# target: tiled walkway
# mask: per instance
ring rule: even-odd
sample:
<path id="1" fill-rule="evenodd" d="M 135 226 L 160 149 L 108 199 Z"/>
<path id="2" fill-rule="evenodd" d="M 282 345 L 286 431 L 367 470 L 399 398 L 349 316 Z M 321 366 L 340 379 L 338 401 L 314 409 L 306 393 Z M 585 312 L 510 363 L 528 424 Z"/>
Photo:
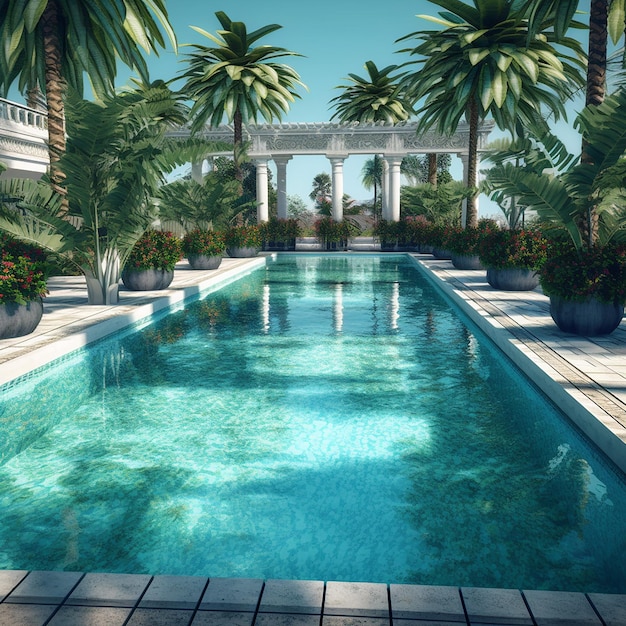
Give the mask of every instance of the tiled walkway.
<path id="1" fill-rule="evenodd" d="M 626 595 L 420 586 L 311 581 L 231 579 L 64 572 L 0 571 L 0 626 L 134 626 L 187 625 L 366 626 L 499 625 L 626 626 Z M 622 469 L 626 469 L 626 323 L 609 337 L 592 340 L 559 334 L 550 318 L 547 299 L 538 290 L 530 293 L 495 292 L 485 283 L 484 272 L 456 271 L 449 262 L 417 257 L 429 276 L 587 433 Z M 74 278 L 53 279 L 42 322 L 35 333 L 24 338 L 0 341 L 0 385 L 48 361 L 222 281 L 231 280 L 241 272 L 264 262 L 260 259 L 225 259 L 219 271 L 194 272 L 182 263 L 177 269 L 174 282 L 167 292 L 121 292 L 121 303 L 114 307 L 87 307 L 83 280 Z"/>

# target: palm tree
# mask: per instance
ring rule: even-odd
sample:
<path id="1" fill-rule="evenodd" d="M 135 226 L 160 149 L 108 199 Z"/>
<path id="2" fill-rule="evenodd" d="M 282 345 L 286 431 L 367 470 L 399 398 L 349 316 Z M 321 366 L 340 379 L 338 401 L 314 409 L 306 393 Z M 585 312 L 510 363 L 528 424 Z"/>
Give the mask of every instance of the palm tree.
<path id="1" fill-rule="evenodd" d="M 332 193 L 332 184 L 330 174 L 323 172 L 314 177 L 313 182 L 313 188 L 309 195 L 310 198 L 315 201 L 318 208 L 324 203 L 329 203 Z"/>
<path id="2" fill-rule="evenodd" d="M 176 49 L 176 38 L 169 22 L 164 0 L 119 0 L 112 2 L 97 0 L 0 0 L 0 39 L 8 44 L 0 47 L 0 89 L 5 97 L 10 86 L 17 81 L 22 92 L 39 88 L 44 89 L 48 112 L 50 169 L 53 182 L 61 182 L 57 163 L 65 149 L 65 125 L 64 90 L 69 86 L 82 95 L 85 73 L 96 95 L 102 97 L 113 92 L 118 58 L 138 73 L 144 81 L 148 82 L 148 71 L 141 51 L 157 51 L 157 46 L 165 46 L 162 28 Z"/>
<path id="3" fill-rule="evenodd" d="M 426 158 L 415 155 L 409 155 L 403 158 L 401 165 L 401 173 L 408 179 L 410 184 L 414 186 L 424 183 L 428 183 L 435 186 L 440 182 L 445 183 L 452 181 L 452 177 L 449 171 L 451 164 L 451 155 L 446 153 L 440 154 L 429 154 Z M 430 157 L 434 157 L 434 169 L 433 166 L 433 159 Z"/>
<path id="4" fill-rule="evenodd" d="M 377 204 L 378 196 L 378 190 L 382 185 L 383 169 L 382 160 L 377 154 L 371 159 L 366 160 L 361 170 L 363 186 L 367 189 L 373 188 L 374 192 L 374 202 L 373 204 L 375 217 L 378 218 L 378 208 Z"/>
<path id="5" fill-rule="evenodd" d="M 574 54 L 559 53 L 553 44 L 556 39 L 553 19 L 547 19 L 539 25 L 537 34 L 529 38 L 524 4 L 511 0 L 473 0 L 474 7 L 457 0 L 431 0 L 446 10 L 439 18 L 422 16 L 444 26 L 443 30 L 414 32 L 398 40 L 418 39 L 423 43 L 400 51 L 423 58 L 406 62 L 406 66 L 418 64 L 421 69 L 402 78 L 402 85 L 416 102 L 426 98 L 417 112 L 420 117 L 418 133 L 435 126 L 444 134 L 453 133 L 464 115 L 469 125 L 469 159 L 467 175 L 468 187 L 477 189 L 478 159 L 478 124 L 490 114 L 500 128 L 521 134 L 525 123 L 536 118 L 544 107 L 557 119 L 565 114 L 564 103 L 583 82 L 581 71 L 584 67 L 584 52 L 576 40 L 564 37 L 559 38 L 560 49 Z M 466 222 L 470 227 L 477 224 L 477 192 L 468 203 Z"/>
<path id="6" fill-rule="evenodd" d="M 198 44 L 191 44 L 193 52 L 187 55 L 187 69 L 181 76 L 185 81 L 184 89 L 194 101 L 192 108 L 192 132 L 200 131 L 208 121 L 213 127 L 219 125 L 225 116 L 234 126 L 234 148 L 235 160 L 239 162 L 241 156 L 243 139 L 242 124 L 256 121 L 259 114 L 269 123 L 287 113 L 291 103 L 300 97 L 295 91 L 298 86 L 305 87 L 296 71 L 282 63 L 277 63 L 272 60 L 287 56 L 302 56 L 285 48 L 268 45 L 260 45 L 253 47 L 260 39 L 282 27 L 277 24 L 269 24 L 249 33 L 244 22 L 234 22 L 223 11 L 214 13 L 223 28 L 214 35 L 198 27 L 191 27 L 217 45 L 212 47 Z"/>
<path id="7" fill-rule="evenodd" d="M 107 97 L 100 103 L 88 102 L 70 94 L 67 100 L 68 130 L 67 148 L 59 163 L 65 175 L 64 183 L 69 203 L 69 216 L 62 209 L 61 195 L 52 189 L 46 180 L 39 181 L 15 179 L 1 182 L 0 197 L 19 198 L 17 213 L 11 206 L 0 207 L 0 228 L 63 256 L 85 275 L 90 304 L 111 304 L 117 302 L 118 284 L 123 266 L 134 245 L 158 215 L 156 199 L 159 188 L 164 182 L 164 174 L 189 161 L 206 158 L 211 150 L 224 149 L 225 145 L 212 145 L 199 139 L 179 141 L 167 137 L 167 132 L 187 119 L 189 109 L 182 103 L 181 96 L 173 93 L 161 82 L 153 85 Z"/>
<path id="8" fill-rule="evenodd" d="M 351 84 L 337 86 L 336 89 L 343 89 L 342 93 L 334 98 L 330 102 L 336 109 L 330 120 L 337 118 L 342 122 L 376 123 L 381 121 L 392 124 L 409 119 L 413 111 L 412 105 L 405 97 L 397 82 L 403 75 L 392 77 L 391 74 L 397 69 L 398 65 L 391 65 L 379 70 L 372 60 L 366 62 L 364 66 L 368 72 L 369 78 L 364 78 L 354 74 L 349 74 L 349 80 Z"/>

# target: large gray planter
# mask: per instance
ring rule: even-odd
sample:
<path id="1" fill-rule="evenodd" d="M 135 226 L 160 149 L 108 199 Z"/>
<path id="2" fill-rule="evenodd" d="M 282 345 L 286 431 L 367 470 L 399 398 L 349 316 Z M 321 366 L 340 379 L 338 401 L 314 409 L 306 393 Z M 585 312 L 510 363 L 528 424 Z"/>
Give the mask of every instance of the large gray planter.
<path id="1" fill-rule="evenodd" d="M 507 269 L 499 269 L 489 268 L 486 275 L 488 283 L 495 289 L 507 291 L 529 291 L 535 289 L 539 284 L 539 277 L 534 270 L 509 268 Z"/>
<path id="2" fill-rule="evenodd" d="M 187 257 L 189 263 L 192 269 L 201 270 L 211 270 L 219 268 L 222 261 L 222 256 L 211 256 L 199 254 L 188 254 Z"/>
<path id="3" fill-rule="evenodd" d="M 259 249 L 255 247 L 228 247 L 227 250 L 228 255 L 233 258 L 241 258 L 254 257 L 258 255 Z"/>
<path id="4" fill-rule="evenodd" d="M 0 339 L 5 339 L 19 337 L 32 333 L 38 325 L 43 315 L 43 304 L 40 298 L 23 305 L 11 302 L 0 305 Z"/>
<path id="5" fill-rule="evenodd" d="M 172 282 L 174 274 L 173 270 L 154 269 L 140 270 L 125 270 L 122 273 L 122 281 L 127 288 L 134 291 L 149 291 L 166 289 Z"/>
<path id="6" fill-rule="evenodd" d="M 622 304 L 602 302 L 593 298 L 583 301 L 569 301 L 556 296 L 550 296 L 550 311 L 552 318 L 561 331 L 582 336 L 594 336 L 610 334 L 619 326 L 624 314 L 624 308 Z"/>
<path id="7" fill-rule="evenodd" d="M 464 270 L 481 270 L 485 268 L 481 263 L 478 255 L 468 255 L 458 254 L 452 253 L 452 262 L 453 266 L 457 269 Z"/>
<path id="8" fill-rule="evenodd" d="M 452 260 L 452 252 L 444 248 L 440 248 L 434 247 L 432 253 L 435 258 L 442 260 Z"/>

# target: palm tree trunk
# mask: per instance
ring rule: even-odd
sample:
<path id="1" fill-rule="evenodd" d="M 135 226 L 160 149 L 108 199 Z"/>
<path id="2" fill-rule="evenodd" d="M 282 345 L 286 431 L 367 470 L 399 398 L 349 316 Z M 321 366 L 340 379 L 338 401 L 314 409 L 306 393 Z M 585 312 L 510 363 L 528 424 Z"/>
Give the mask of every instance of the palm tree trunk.
<path id="1" fill-rule="evenodd" d="M 58 188 L 63 180 L 63 175 L 57 164 L 66 147 L 64 96 L 65 83 L 62 76 L 61 67 L 61 46 L 58 35 L 59 29 L 59 20 L 57 0 L 49 0 L 41 18 L 43 38 L 43 45 L 45 53 L 45 90 L 48 113 L 48 124 L 50 171 L 50 175 L 53 185 Z"/>
<path id="2" fill-rule="evenodd" d="M 468 188 L 477 188 L 478 184 L 478 126 L 479 122 L 478 107 L 474 99 L 471 97 L 469 105 L 469 135 L 468 158 L 467 183 Z M 467 209 L 466 214 L 465 227 L 476 227 L 478 219 L 478 194 L 475 192 L 473 196 L 467 199 Z"/>
<path id="3" fill-rule="evenodd" d="M 429 153 L 428 156 L 428 182 L 436 187 L 437 185 L 437 153 Z"/>
<path id="4" fill-rule="evenodd" d="M 586 101 L 586 106 L 597 106 L 604 101 L 606 90 L 606 78 L 608 25 L 608 10 L 609 0 L 591 0 L 589 22 L 589 38 Z M 581 232 L 588 248 L 594 247 L 598 238 L 598 218 L 596 208 L 590 201 L 584 221 L 581 225 Z M 587 143 L 583 136 L 582 144 L 581 163 L 589 163 L 594 162 L 587 151 Z"/>
<path id="5" fill-rule="evenodd" d="M 233 120 L 234 132 L 234 148 L 235 170 L 235 176 L 238 181 L 243 182 L 243 172 L 241 168 L 241 159 L 242 155 L 241 152 L 243 144 L 243 122 L 241 113 L 238 108 L 235 112 Z"/>

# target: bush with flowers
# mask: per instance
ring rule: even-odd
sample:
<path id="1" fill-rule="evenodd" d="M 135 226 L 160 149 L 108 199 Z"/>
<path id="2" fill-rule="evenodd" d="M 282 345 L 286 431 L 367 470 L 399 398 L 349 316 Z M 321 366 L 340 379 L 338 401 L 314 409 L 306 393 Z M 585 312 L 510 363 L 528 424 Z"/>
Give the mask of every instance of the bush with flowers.
<path id="1" fill-rule="evenodd" d="M 480 242 L 494 230 L 498 228 L 497 224 L 494 220 L 486 219 L 480 219 L 476 227 L 469 227 L 463 228 L 459 226 L 455 227 L 449 227 L 445 237 L 444 246 L 445 248 L 456 255 L 463 255 L 470 256 L 477 255 Z"/>
<path id="2" fill-rule="evenodd" d="M 272 217 L 267 222 L 263 222 L 260 226 L 261 235 L 264 249 L 280 247 L 291 247 L 295 250 L 295 239 L 301 235 L 301 228 L 297 219 L 283 219 Z"/>
<path id="3" fill-rule="evenodd" d="M 334 244 L 338 244 L 341 246 L 347 246 L 348 240 L 352 233 L 350 223 L 346 220 L 340 221 L 336 221 L 329 217 L 323 217 L 315 222 L 315 231 L 317 237 L 323 245 Z"/>
<path id="4" fill-rule="evenodd" d="M 20 305 L 25 305 L 47 294 L 47 267 L 44 253 L 41 249 L 18 240 L 0 232 L 0 304 L 14 303 Z"/>
<path id="5" fill-rule="evenodd" d="M 483 265 L 488 268 L 495 269 L 525 269 L 537 271 L 546 261 L 548 249 L 548 241 L 539 230 L 531 229 L 491 229 L 482 236 L 478 245 L 478 254 Z"/>
<path id="6" fill-rule="evenodd" d="M 540 271 L 540 282 L 545 295 L 558 297 L 566 301 L 581 302 L 594 298 L 602 302 L 622 305 L 626 304 L 626 245 L 613 243 L 605 246 L 579 250 L 572 245 L 562 243 L 551 246 L 548 256 Z"/>
<path id="7" fill-rule="evenodd" d="M 221 256 L 225 251 L 226 247 L 224 234 L 220 232 L 209 230 L 203 230 L 197 228 L 185 234 L 182 241 L 183 254 L 186 256 L 190 255 L 201 255 L 210 257 L 215 256 Z"/>
<path id="8" fill-rule="evenodd" d="M 146 231 L 136 243 L 126 261 L 124 268 L 126 271 L 135 270 L 143 270 L 156 269 L 172 271 L 176 264 L 183 258 L 182 244 L 181 240 L 169 231 L 159 231 L 150 229 Z"/>
<path id="9" fill-rule="evenodd" d="M 253 248 L 260 249 L 262 245 L 261 232 L 258 226 L 254 225 L 242 225 L 240 226 L 234 226 L 228 229 L 225 233 L 225 241 L 227 249 L 242 248 Z"/>

